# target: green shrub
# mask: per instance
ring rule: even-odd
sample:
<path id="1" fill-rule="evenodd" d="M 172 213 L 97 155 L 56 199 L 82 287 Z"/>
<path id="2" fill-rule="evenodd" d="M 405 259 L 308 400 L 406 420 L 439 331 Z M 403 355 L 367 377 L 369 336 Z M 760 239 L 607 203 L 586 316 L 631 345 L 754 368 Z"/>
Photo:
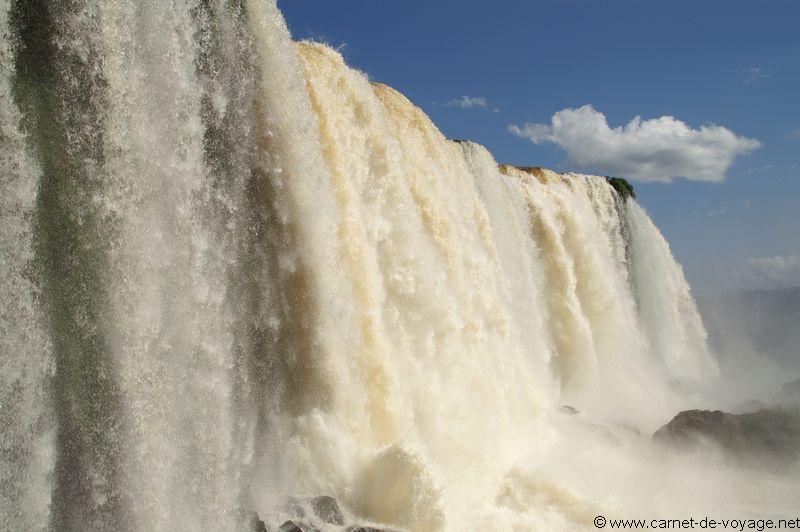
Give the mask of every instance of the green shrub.
<path id="1" fill-rule="evenodd" d="M 605 176 L 607 181 L 616 191 L 623 200 L 627 200 L 628 197 L 637 198 L 633 187 L 630 182 L 623 178 L 610 176 Z"/>

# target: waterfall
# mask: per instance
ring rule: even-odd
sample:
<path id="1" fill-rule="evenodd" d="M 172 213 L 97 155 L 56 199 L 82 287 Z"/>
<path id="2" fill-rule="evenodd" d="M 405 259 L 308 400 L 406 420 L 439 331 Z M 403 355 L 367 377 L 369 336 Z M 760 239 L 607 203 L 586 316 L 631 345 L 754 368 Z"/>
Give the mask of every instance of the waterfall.
<path id="1" fill-rule="evenodd" d="M 275 1 L 3 0 L 0 10 L 0 116 L 2 131 L 2 375 L 0 520 L 14 530 L 244 530 L 253 510 L 266 517 L 287 498 L 330 494 L 359 519 L 418 531 L 488 529 L 576 526 L 589 515 L 559 487 L 526 475 L 520 465 L 548 457 L 566 433 L 559 407 L 569 405 L 600 421 L 611 419 L 650 431 L 684 404 L 675 382 L 688 389 L 717 374 L 688 285 L 662 236 L 633 199 L 625 200 L 601 177 L 499 165 L 482 145 L 446 139 L 424 113 L 401 94 L 348 67 L 338 53 L 320 44 L 292 41 Z"/>
<path id="2" fill-rule="evenodd" d="M 661 360 L 674 374 L 689 378 L 700 378 L 715 369 L 706 347 L 707 334 L 700 321 L 697 309 L 680 266 L 673 259 L 666 241 L 640 206 L 632 201 L 627 206 L 627 216 L 631 230 L 633 276 L 639 301 L 641 322 Z"/>
<path id="3" fill-rule="evenodd" d="M 53 466 L 53 417 L 50 407 L 50 382 L 53 368 L 52 347 L 47 335 L 45 321 L 38 303 L 40 298 L 34 260 L 33 215 L 41 172 L 27 148 L 25 135 L 21 131 L 21 114 L 12 100 L 13 82 L 13 55 L 19 43 L 10 38 L 9 5 L 4 3 L 0 5 L 0 102 L 0 138 L 2 142 L 0 153 L 0 293 L 3 303 L 0 321 L 0 452 L 0 519 L 11 529 L 36 531 L 45 529 L 49 518 L 50 479 Z"/>

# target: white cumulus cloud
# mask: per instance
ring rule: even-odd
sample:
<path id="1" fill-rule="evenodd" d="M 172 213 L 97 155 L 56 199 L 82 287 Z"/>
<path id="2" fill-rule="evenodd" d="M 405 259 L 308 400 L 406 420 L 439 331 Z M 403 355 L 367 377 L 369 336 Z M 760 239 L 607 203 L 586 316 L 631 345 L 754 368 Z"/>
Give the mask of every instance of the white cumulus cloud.
<path id="1" fill-rule="evenodd" d="M 736 156 L 756 149 L 762 145 L 759 141 L 739 136 L 723 126 L 704 125 L 696 129 L 669 115 L 643 121 L 638 115 L 625 126 L 610 127 L 604 114 L 596 110 L 590 104 L 576 109 L 566 108 L 554 114 L 550 124 L 527 123 L 522 126 L 509 125 L 510 132 L 538 144 L 548 142 L 556 144 L 567 152 L 568 163 L 597 173 L 620 176 L 643 182 L 653 181 L 668 182 L 676 178 L 703 181 L 722 182 Z"/>
<path id="2" fill-rule="evenodd" d="M 748 260 L 745 266 L 746 278 L 758 286 L 767 287 L 793 287 L 800 286 L 800 256 L 794 255 L 787 256 L 778 256 L 763 258 L 752 259 Z"/>
<path id="3" fill-rule="evenodd" d="M 480 107 L 485 108 L 487 105 L 487 100 L 483 97 L 479 97 L 467 96 L 465 95 L 460 98 L 449 101 L 443 104 L 444 106 L 449 107 L 458 107 L 463 109 L 467 109 L 475 107 Z"/>

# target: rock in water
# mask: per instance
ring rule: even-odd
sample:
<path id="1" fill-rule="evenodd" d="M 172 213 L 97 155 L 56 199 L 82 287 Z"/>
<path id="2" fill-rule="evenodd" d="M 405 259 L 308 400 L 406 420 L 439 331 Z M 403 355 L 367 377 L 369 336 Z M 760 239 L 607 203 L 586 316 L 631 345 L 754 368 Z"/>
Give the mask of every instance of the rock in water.
<path id="1" fill-rule="evenodd" d="M 387 528 L 377 528 L 369 526 L 352 526 L 347 529 L 347 532 L 398 532 Z"/>
<path id="2" fill-rule="evenodd" d="M 679 446 L 688 446 L 709 442 L 717 445 L 724 450 L 739 457 L 749 456 L 784 463 L 796 461 L 800 455 L 800 411 L 777 409 L 763 409 L 756 412 L 735 415 L 720 411 L 693 410 L 681 412 L 667 424 L 654 433 L 653 440 Z"/>
<path id="3" fill-rule="evenodd" d="M 279 528 L 279 532 L 320 532 L 318 529 L 310 527 L 300 523 L 295 522 L 290 520 L 282 524 Z"/>
<path id="4" fill-rule="evenodd" d="M 339 526 L 343 526 L 345 522 L 344 516 L 337 502 L 333 497 L 327 496 L 319 496 L 314 498 L 310 502 L 314 513 L 325 523 Z"/>

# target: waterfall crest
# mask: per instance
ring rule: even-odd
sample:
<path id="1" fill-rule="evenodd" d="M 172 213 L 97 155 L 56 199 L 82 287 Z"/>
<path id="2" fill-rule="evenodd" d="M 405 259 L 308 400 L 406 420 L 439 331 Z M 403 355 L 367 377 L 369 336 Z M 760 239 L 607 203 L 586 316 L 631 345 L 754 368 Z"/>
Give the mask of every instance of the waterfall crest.
<path id="1" fill-rule="evenodd" d="M 467 530 L 500 522 L 524 528 L 588 523 L 582 501 L 567 508 L 568 492 L 519 469 L 535 455 L 541 460 L 559 439 L 563 403 L 601 419 L 613 418 L 650 431 L 683 404 L 673 382 L 691 388 L 717 372 L 687 284 L 664 239 L 635 200 L 622 200 L 604 178 L 498 164 L 482 145 L 446 139 L 425 114 L 399 93 L 348 67 L 338 53 L 320 44 L 292 41 L 275 1 L 188 2 L 72 0 L 60 3 L 3 1 L 0 11 L 2 166 L 2 412 L 0 520 L 19 530 L 242 530 L 252 509 L 266 516 L 287 496 L 332 495 L 359 518 L 414 530 Z M 526 497 L 544 492 L 558 518 L 531 515 Z"/>

